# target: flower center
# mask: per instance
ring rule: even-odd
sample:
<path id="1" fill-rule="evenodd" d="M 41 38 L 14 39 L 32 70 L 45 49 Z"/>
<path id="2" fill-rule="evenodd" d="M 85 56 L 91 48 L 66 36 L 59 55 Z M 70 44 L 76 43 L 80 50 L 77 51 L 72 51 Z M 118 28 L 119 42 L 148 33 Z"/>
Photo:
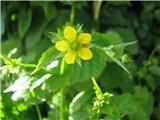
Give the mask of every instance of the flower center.
<path id="1" fill-rule="evenodd" d="M 75 42 L 71 43 L 70 48 L 75 51 L 79 49 L 80 46 L 76 40 Z"/>

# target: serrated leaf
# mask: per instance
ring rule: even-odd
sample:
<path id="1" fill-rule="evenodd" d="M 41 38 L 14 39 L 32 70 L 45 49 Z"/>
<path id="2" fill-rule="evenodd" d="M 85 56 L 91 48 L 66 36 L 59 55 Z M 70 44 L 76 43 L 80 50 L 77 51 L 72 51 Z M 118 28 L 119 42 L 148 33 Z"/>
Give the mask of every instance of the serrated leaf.
<path id="1" fill-rule="evenodd" d="M 27 31 L 30 26 L 32 18 L 32 13 L 31 9 L 27 10 L 23 9 L 21 9 L 19 15 L 18 30 L 20 37 L 23 38 Z"/>
<path id="2" fill-rule="evenodd" d="M 97 32 L 93 34 L 93 39 L 92 37 L 93 41 L 92 43 L 96 44 L 97 46 L 104 47 L 114 46 L 113 47 L 116 45 L 121 44 L 123 43 L 121 39 L 121 38 L 117 32 L 112 31 L 108 31 L 108 32 L 104 34 L 100 33 Z M 118 58 L 122 56 L 123 54 L 124 47 L 123 46 L 118 48 L 113 48 L 113 50 L 116 54 L 116 58 L 117 56 Z"/>
<path id="3" fill-rule="evenodd" d="M 120 28 L 113 28 L 112 30 L 116 31 L 120 36 L 122 39 L 122 40 L 125 44 L 128 43 L 132 42 L 137 41 L 137 39 L 136 35 L 135 35 L 133 30 L 132 29 Z M 134 44 L 126 47 L 128 48 L 126 49 L 125 50 L 131 54 L 136 54 L 138 51 L 138 44 Z"/>
<path id="4" fill-rule="evenodd" d="M 46 65 L 52 60 L 56 57 L 56 55 L 57 51 L 56 51 L 55 47 L 52 47 L 48 49 L 44 52 L 39 60 L 37 65 L 35 69 L 31 74 L 33 74 L 40 70 L 40 69 Z"/>

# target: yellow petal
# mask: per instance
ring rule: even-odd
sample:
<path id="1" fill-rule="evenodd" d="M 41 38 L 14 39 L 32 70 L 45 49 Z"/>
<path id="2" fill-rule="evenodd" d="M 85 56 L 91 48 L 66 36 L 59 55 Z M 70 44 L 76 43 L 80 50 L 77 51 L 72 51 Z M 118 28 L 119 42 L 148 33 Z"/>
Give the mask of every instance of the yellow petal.
<path id="1" fill-rule="evenodd" d="M 88 60 L 92 58 L 92 53 L 90 49 L 88 48 L 82 48 L 78 51 L 78 55 L 84 60 Z"/>
<path id="2" fill-rule="evenodd" d="M 74 52 L 70 52 L 66 54 L 64 58 L 65 62 L 68 64 L 74 64 L 75 62 L 76 57 L 76 53 Z"/>
<path id="3" fill-rule="evenodd" d="M 67 40 L 71 41 L 71 42 L 75 40 L 76 34 L 77 33 L 75 29 L 73 27 L 69 26 L 67 26 L 66 28 L 65 26 L 64 32 L 64 36 Z"/>
<path id="4" fill-rule="evenodd" d="M 89 44 L 91 40 L 91 34 L 87 33 L 81 33 L 79 36 L 79 40 L 81 44 Z"/>
<path id="5" fill-rule="evenodd" d="M 57 42 L 56 42 L 55 46 L 57 50 L 61 51 L 62 52 L 66 51 L 69 47 L 69 45 L 66 41 L 62 40 Z"/>

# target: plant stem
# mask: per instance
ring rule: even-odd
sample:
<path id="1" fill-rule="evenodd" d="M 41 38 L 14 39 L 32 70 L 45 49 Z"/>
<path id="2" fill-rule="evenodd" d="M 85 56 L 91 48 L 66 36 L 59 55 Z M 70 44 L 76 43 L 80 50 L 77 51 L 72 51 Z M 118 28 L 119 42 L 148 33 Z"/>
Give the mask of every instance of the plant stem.
<path id="1" fill-rule="evenodd" d="M 60 74 L 63 75 L 64 71 L 65 62 L 63 58 L 61 63 L 60 70 Z"/>
<path id="2" fill-rule="evenodd" d="M 70 23 L 72 26 L 74 19 L 74 17 L 75 9 L 73 1 L 72 4 L 70 16 Z"/>
<path id="3" fill-rule="evenodd" d="M 64 94 L 63 89 L 62 87 L 60 91 L 61 97 L 60 110 L 60 120 L 64 120 Z M 63 58 L 61 63 L 60 70 L 60 75 L 63 75 L 64 71 L 65 62 Z"/>
<path id="4" fill-rule="evenodd" d="M 98 91 L 98 93 L 102 94 L 102 92 L 94 77 L 92 76 L 91 78 L 96 90 Z"/>
<path id="5" fill-rule="evenodd" d="M 35 102 L 36 109 L 39 120 L 42 120 L 42 118 L 40 110 L 38 104 Z M 34 90 L 32 88 L 31 93 L 32 97 L 35 99 L 36 99 L 35 96 Z"/>
<path id="6" fill-rule="evenodd" d="M 61 97 L 60 110 L 60 120 L 64 120 L 64 114 L 63 116 L 64 112 L 63 110 L 64 102 L 63 104 L 64 99 L 63 88 L 60 90 Z"/>
<path id="7" fill-rule="evenodd" d="M 35 68 L 37 66 L 34 64 L 25 64 L 21 63 L 19 64 L 21 67 L 28 68 Z"/>
<path id="8" fill-rule="evenodd" d="M 102 0 L 98 0 L 100 1 L 94 1 L 93 5 L 94 13 L 94 20 L 97 21 L 98 21 L 99 17 L 100 9 L 102 4 Z"/>
<path id="9" fill-rule="evenodd" d="M 38 104 L 36 104 L 36 109 L 38 116 L 39 120 L 43 120 L 42 119 L 40 111 Z"/>

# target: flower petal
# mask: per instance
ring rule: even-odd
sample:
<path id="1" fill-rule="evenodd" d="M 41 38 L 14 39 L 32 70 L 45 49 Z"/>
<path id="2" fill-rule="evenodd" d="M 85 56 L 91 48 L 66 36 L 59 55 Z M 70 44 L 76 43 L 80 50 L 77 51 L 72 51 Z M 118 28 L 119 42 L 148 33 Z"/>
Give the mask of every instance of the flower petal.
<path id="1" fill-rule="evenodd" d="M 81 33 L 79 36 L 79 40 L 81 44 L 89 44 L 91 40 L 91 34 L 87 33 Z"/>
<path id="2" fill-rule="evenodd" d="M 78 51 L 78 55 L 84 60 L 87 60 L 91 59 L 93 55 L 92 54 L 91 50 L 88 48 L 82 48 Z"/>
<path id="3" fill-rule="evenodd" d="M 77 31 L 72 27 L 71 26 L 67 26 L 66 28 L 65 26 L 64 32 L 64 36 L 67 40 L 71 41 L 71 42 L 75 40 L 76 35 Z"/>
<path id="4" fill-rule="evenodd" d="M 61 41 L 56 42 L 55 46 L 57 50 L 61 51 L 62 52 L 66 51 L 69 47 L 69 45 L 65 40 L 61 40 Z"/>
<path id="5" fill-rule="evenodd" d="M 64 57 L 65 62 L 68 64 L 74 64 L 75 62 L 76 57 L 76 53 L 74 52 L 71 52 L 67 53 Z"/>

